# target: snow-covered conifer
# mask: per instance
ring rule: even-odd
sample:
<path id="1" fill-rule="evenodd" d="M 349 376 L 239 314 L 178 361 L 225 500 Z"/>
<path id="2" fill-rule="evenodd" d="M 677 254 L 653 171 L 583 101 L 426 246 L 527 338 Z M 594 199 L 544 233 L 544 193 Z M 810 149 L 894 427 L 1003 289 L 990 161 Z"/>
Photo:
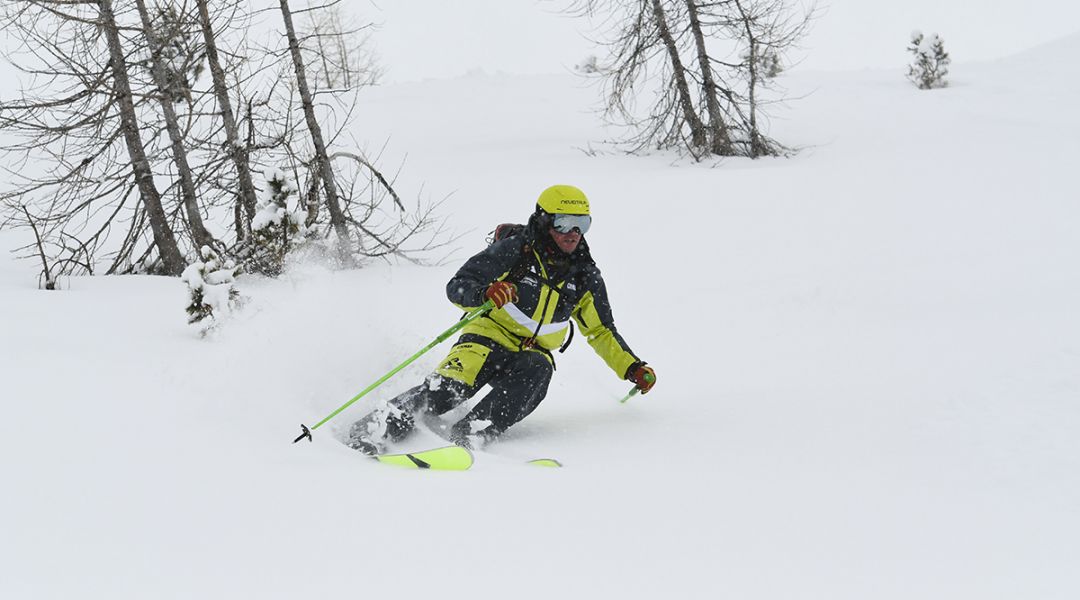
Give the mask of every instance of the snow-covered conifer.
<path id="1" fill-rule="evenodd" d="M 297 187 L 282 170 L 274 169 L 266 172 L 266 184 L 263 201 L 259 205 L 258 210 L 251 223 L 252 235 L 250 245 L 244 253 L 245 270 L 275 277 L 282 273 L 287 255 L 301 244 L 306 233 L 304 212 L 290 212 L 288 206 L 290 198 L 297 196 Z"/>
<path id="2" fill-rule="evenodd" d="M 231 260 L 223 260 L 210 246 L 203 246 L 200 251 L 203 260 L 195 262 L 188 266 L 181 275 L 181 279 L 188 285 L 191 301 L 187 307 L 189 325 L 198 323 L 204 336 L 214 324 L 214 320 L 241 306 L 242 298 L 235 286 L 235 273 L 238 268 Z"/>
<path id="3" fill-rule="evenodd" d="M 908 77 L 921 89 L 941 88 L 947 85 L 946 77 L 950 58 L 943 45 L 943 39 L 935 33 L 928 36 L 919 31 L 912 32 L 910 44 L 907 50 L 914 55 L 915 61 L 909 66 Z"/>
<path id="4" fill-rule="evenodd" d="M 777 77 L 784 70 L 779 52 L 768 48 L 757 49 L 756 58 L 756 76 L 765 79 L 771 79 Z M 741 57 L 745 64 L 749 65 L 751 58 L 749 51 L 742 53 Z"/>
<path id="5" fill-rule="evenodd" d="M 588 55 L 572 68 L 574 71 L 580 74 L 587 75 L 599 73 L 601 69 L 599 65 L 597 56 L 593 55 Z"/>
<path id="6" fill-rule="evenodd" d="M 779 52 L 768 50 L 761 54 L 759 59 L 760 63 L 761 75 L 766 78 L 776 78 L 784 69 Z"/>

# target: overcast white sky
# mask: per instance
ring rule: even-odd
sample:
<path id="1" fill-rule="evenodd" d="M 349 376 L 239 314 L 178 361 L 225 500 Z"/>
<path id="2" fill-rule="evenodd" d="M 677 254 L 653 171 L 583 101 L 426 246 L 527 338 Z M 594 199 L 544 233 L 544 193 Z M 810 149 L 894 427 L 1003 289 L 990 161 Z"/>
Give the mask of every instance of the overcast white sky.
<path id="1" fill-rule="evenodd" d="M 369 0 L 346 4 L 362 20 L 382 23 L 374 41 L 387 73 L 384 83 L 457 76 L 478 69 L 528 74 L 562 72 L 597 51 L 587 38 L 588 22 L 557 13 L 570 0 Z M 909 60 L 905 48 L 911 30 L 941 33 L 956 64 L 1006 56 L 1080 31 L 1080 1 L 1076 0 L 906 0 L 821 0 L 822 14 L 805 41 L 801 69 L 903 68 Z M 277 28 L 276 1 L 260 0 L 268 8 L 261 18 L 266 25 Z M 8 78 L 13 73 L 0 61 L 0 78 Z M 303 0 L 295 0 L 296 8 L 304 4 Z"/>
<path id="2" fill-rule="evenodd" d="M 378 50 L 388 71 L 387 82 L 457 75 L 476 69 L 525 73 L 558 72 L 594 52 L 584 35 L 589 32 L 585 22 L 556 13 L 567 2 L 555 0 L 378 0 L 352 5 L 363 17 L 384 23 L 377 37 Z M 929 0 L 821 0 L 824 11 L 804 44 L 806 53 L 802 69 L 855 69 L 867 67 L 903 67 L 908 61 L 905 46 L 912 29 L 941 33 L 956 63 L 1004 56 L 1080 31 L 1080 2 L 1073 0 Z"/>

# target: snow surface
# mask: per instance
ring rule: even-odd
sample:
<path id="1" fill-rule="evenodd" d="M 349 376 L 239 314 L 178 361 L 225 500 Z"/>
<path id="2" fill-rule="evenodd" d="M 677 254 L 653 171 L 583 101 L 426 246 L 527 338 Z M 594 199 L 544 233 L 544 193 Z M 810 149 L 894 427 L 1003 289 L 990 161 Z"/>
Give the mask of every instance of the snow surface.
<path id="1" fill-rule="evenodd" d="M 444 207 L 462 248 L 441 267 L 377 266 L 349 273 L 301 264 L 276 281 L 239 277 L 248 306 L 205 340 L 184 323 L 185 285 L 175 278 L 131 277 L 65 279 L 60 293 L 36 290 L 36 263 L 0 260 L 0 366 L 5 420 L 0 442 L 0 594 L 5 598 L 452 598 L 1027 599 L 1072 599 L 1080 596 L 1080 282 L 1076 192 L 1080 35 L 1005 60 L 954 64 L 949 89 L 920 92 L 895 70 L 852 73 L 791 73 L 783 81 L 799 99 L 772 123 L 778 139 L 806 148 L 794 159 L 693 164 L 673 157 L 588 156 L 579 150 L 606 134 L 586 109 L 596 98 L 572 76 L 480 75 L 382 87 L 366 93 L 358 131 L 375 144 L 390 137 L 385 162 L 409 153 L 399 190 L 406 196 L 452 194 Z M 607 280 L 621 332 L 659 374 L 653 393 L 617 403 L 628 390 L 579 339 L 561 359 L 548 399 L 464 474 L 399 470 L 363 458 L 334 440 L 334 433 L 375 404 L 367 397 L 302 444 L 290 444 L 302 421 L 311 425 L 456 321 L 459 315 L 443 297 L 443 284 L 497 222 L 524 220 L 541 188 L 554 183 L 574 183 L 589 193 L 595 214 L 589 240 Z M 416 384 L 449 347 L 444 344 L 378 390 L 383 399 Z M 519 463 L 540 456 L 558 458 L 566 467 L 546 470 Z M 24 241 L 22 234 L 2 233 L 4 249 Z"/>

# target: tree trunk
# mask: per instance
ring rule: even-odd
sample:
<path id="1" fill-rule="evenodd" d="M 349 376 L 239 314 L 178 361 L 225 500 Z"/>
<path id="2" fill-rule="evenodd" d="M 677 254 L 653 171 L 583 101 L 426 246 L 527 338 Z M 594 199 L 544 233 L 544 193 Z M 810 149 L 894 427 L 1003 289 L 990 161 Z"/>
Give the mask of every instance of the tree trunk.
<path id="1" fill-rule="evenodd" d="M 699 65 L 702 75 L 702 85 L 706 101 L 709 119 L 710 149 L 713 154 L 724 156 L 730 156 L 734 154 L 728 128 L 723 119 L 717 94 L 718 88 L 716 84 L 711 62 L 705 46 L 704 36 L 699 17 L 697 3 L 693 0 L 686 0 L 691 30 L 695 43 Z"/>
<path id="2" fill-rule="evenodd" d="M 206 228 L 200 213 L 195 186 L 184 143 L 184 137 L 171 98 L 167 92 L 168 83 L 160 55 L 161 48 L 155 47 L 153 25 L 144 0 L 134 0 L 142 23 L 144 36 L 151 51 L 150 68 L 158 93 L 167 132 L 170 140 L 173 159 L 177 169 L 179 179 L 181 196 L 191 235 L 196 249 L 206 246 L 214 249 L 216 241 Z"/>
<path id="3" fill-rule="evenodd" d="M 748 117 L 751 159 L 761 156 L 771 154 L 769 147 L 758 130 L 756 119 L 756 90 L 759 79 L 758 69 L 759 65 L 758 48 L 758 40 L 752 28 L 753 16 L 747 12 L 739 0 L 734 0 L 734 4 L 739 12 L 739 16 L 746 34 L 749 47 L 748 66 Z"/>
<path id="4" fill-rule="evenodd" d="M 653 12 L 661 38 L 668 52 L 672 66 L 680 104 L 686 121 L 690 127 L 692 146 L 698 149 L 707 149 L 707 144 L 706 128 L 694 108 L 685 75 L 685 68 L 682 63 L 676 42 L 668 26 L 661 0 L 652 0 Z"/>
<path id="5" fill-rule="evenodd" d="M 241 144 L 238 125 L 232 108 L 224 70 L 219 59 L 216 42 L 209 15 L 208 0 L 197 0 L 207 60 L 211 74 L 215 94 L 223 121 L 228 145 L 228 154 L 236 168 L 240 190 L 240 202 L 246 214 L 242 227 L 238 232 L 238 236 L 245 239 L 250 233 L 250 223 L 256 212 L 257 199 L 246 150 Z"/>
<path id="6" fill-rule="evenodd" d="M 167 219 L 140 136 L 124 54 L 115 19 L 112 0 L 99 0 L 98 4 L 104 35 L 107 41 L 121 120 L 121 127 L 127 147 L 131 164 L 143 204 L 151 225 L 156 248 L 161 259 L 164 272 L 171 275 L 179 275 L 185 267 L 185 263 Z"/>
<path id="7" fill-rule="evenodd" d="M 279 0 L 298 86 L 307 126 L 310 132 L 316 155 L 315 159 L 322 182 L 331 223 L 338 235 L 340 243 L 344 244 L 342 258 L 348 264 L 352 264 L 347 251 L 350 239 L 346 218 L 341 206 L 331 163 L 327 153 L 321 130 L 315 115 L 313 100 L 308 86 L 303 59 L 293 24 L 292 14 L 287 0 Z"/>

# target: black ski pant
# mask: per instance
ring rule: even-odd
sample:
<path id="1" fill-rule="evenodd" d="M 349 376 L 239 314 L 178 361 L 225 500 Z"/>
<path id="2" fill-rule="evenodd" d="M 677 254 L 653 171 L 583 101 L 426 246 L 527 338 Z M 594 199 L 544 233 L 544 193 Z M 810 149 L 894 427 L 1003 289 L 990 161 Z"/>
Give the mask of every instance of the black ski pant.
<path id="1" fill-rule="evenodd" d="M 436 373 L 432 374 L 421 384 L 401 394 L 390 401 L 396 412 L 388 421 L 387 438 L 392 441 L 403 439 L 414 427 L 413 413 L 424 410 L 433 415 L 442 415 L 470 399 L 486 384 L 492 389 L 462 418 L 451 429 L 451 437 L 476 433 L 487 439 L 494 438 L 533 412 L 546 395 L 553 372 L 552 361 L 542 351 L 530 350 L 512 351 L 483 336 L 466 333 L 456 342 L 455 347 L 464 344 L 481 344 L 489 350 L 485 360 L 476 372 L 472 383 Z M 365 418 L 353 425 L 353 431 L 366 430 Z M 476 431 L 485 422 L 491 423 L 487 427 Z"/>

